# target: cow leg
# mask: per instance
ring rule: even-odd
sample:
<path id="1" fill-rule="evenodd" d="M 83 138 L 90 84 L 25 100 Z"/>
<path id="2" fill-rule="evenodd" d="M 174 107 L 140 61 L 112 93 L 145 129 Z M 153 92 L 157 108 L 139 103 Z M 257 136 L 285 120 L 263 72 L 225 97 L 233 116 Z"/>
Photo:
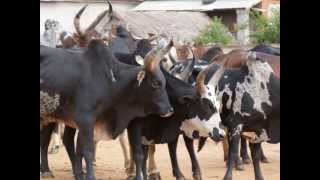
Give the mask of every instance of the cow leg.
<path id="1" fill-rule="evenodd" d="M 126 130 L 121 134 L 119 136 L 119 140 L 123 153 L 125 162 L 124 163 L 125 171 L 128 172 L 130 167 L 130 162 L 129 151 L 128 153 L 129 144 L 127 135 Z"/>
<path id="2" fill-rule="evenodd" d="M 241 142 L 240 153 L 242 160 L 244 164 L 250 164 L 251 162 L 250 158 L 249 157 L 247 149 L 248 149 L 247 146 L 247 140 L 243 137 L 241 135 Z"/>
<path id="3" fill-rule="evenodd" d="M 228 156 L 227 167 L 227 171 L 224 177 L 224 180 L 232 180 L 232 170 L 235 162 L 238 158 L 237 159 L 239 152 L 239 145 L 241 128 L 237 127 L 238 128 L 232 128 L 232 132 L 231 130 L 228 135 L 229 145 Z"/>
<path id="4" fill-rule="evenodd" d="M 255 143 L 257 144 L 249 143 L 250 151 L 251 151 L 251 155 L 253 162 L 254 169 L 255 175 L 255 180 L 264 180 L 261 170 L 260 166 L 261 154 L 261 143 Z"/>
<path id="5" fill-rule="evenodd" d="M 76 153 L 74 159 L 74 172 L 75 180 L 84 180 L 84 176 L 83 178 L 84 172 L 83 174 L 82 160 L 83 156 L 80 148 L 81 146 L 79 134 L 78 135 L 77 140 Z"/>
<path id="6" fill-rule="evenodd" d="M 132 148 L 129 146 L 130 158 L 129 166 L 127 170 L 126 168 L 127 178 L 127 180 L 131 180 L 134 179 L 135 175 L 135 164 L 133 156 Z M 130 143 L 129 144 L 130 146 Z"/>
<path id="7" fill-rule="evenodd" d="M 76 118 L 76 122 L 79 128 L 78 136 L 77 151 L 77 157 L 76 174 L 82 174 L 82 169 L 80 170 L 80 166 L 82 168 L 82 165 L 81 160 L 83 160 L 79 157 L 83 156 L 86 164 L 86 180 L 95 180 L 94 168 L 93 164 L 94 146 L 94 119 L 95 119 L 90 112 L 81 112 L 83 113 L 77 115 Z"/>
<path id="8" fill-rule="evenodd" d="M 47 126 L 44 126 L 40 132 L 40 144 L 41 158 L 41 162 L 40 167 L 41 177 L 45 178 L 48 177 L 54 177 L 52 173 L 49 168 L 48 161 L 48 149 L 51 137 L 51 135 L 55 125 L 55 123 L 51 123 Z"/>
<path id="9" fill-rule="evenodd" d="M 93 154 L 93 165 L 96 166 L 96 152 L 98 141 L 94 141 L 94 145 L 93 149 L 94 147 Z"/>
<path id="10" fill-rule="evenodd" d="M 226 166 L 228 166 L 228 159 L 229 147 L 229 143 L 227 138 L 226 137 L 223 141 L 223 145 L 224 157 L 224 161 L 226 162 Z M 235 162 L 236 162 L 234 165 L 236 169 L 237 170 L 241 171 L 244 170 L 244 166 L 242 161 L 240 157 L 237 155 Z"/>
<path id="11" fill-rule="evenodd" d="M 130 146 L 131 150 L 132 150 L 133 158 L 135 162 L 136 168 L 136 175 L 135 180 L 143 180 L 143 174 L 142 169 L 144 157 L 144 154 L 141 139 L 141 128 L 139 128 L 137 124 L 133 123 L 131 123 L 128 127 L 128 134 Z"/>
<path id="12" fill-rule="evenodd" d="M 55 124 L 52 135 L 51 136 L 51 146 L 49 146 L 50 148 L 49 154 L 57 154 L 59 151 L 60 142 L 59 129 L 59 123 L 55 123 Z"/>
<path id="13" fill-rule="evenodd" d="M 175 140 L 169 143 L 168 142 L 168 146 L 171 162 L 173 174 L 174 178 L 175 176 L 177 180 L 184 180 L 186 179 L 182 173 L 179 167 L 176 153 L 177 148 L 178 138 L 180 136 L 177 136 Z"/>
<path id="14" fill-rule="evenodd" d="M 70 160 L 72 165 L 73 172 L 75 175 L 75 158 L 76 154 L 75 149 L 74 139 L 76 131 L 76 129 L 66 126 L 65 129 L 63 136 L 63 143 L 65 147 Z"/>
<path id="15" fill-rule="evenodd" d="M 193 175 L 194 180 L 202 180 L 201 176 L 201 172 L 199 164 L 195 153 L 193 144 L 193 140 L 187 137 L 188 136 L 183 136 L 184 138 L 185 144 L 187 148 L 191 161 L 192 165 L 192 169 Z"/>
<path id="16" fill-rule="evenodd" d="M 147 145 L 143 145 L 143 151 L 144 155 L 142 168 L 143 174 L 144 179 L 146 180 L 148 179 L 147 170 L 147 166 L 148 152 L 148 147 Z"/>
<path id="17" fill-rule="evenodd" d="M 226 137 L 223 141 L 223 147 L 224 157 L 224 161 L 227 162 L 228 158 L 228 153 L 229 145 L 228 140 Z"/>
<path id="18" fill-rule="evenodd" d="M 263 149 L 261 144 L 261 162 L 264 163 L 270 163 L 270 162 L 264 154 Z"/>
<path id="19" fill-rule="evenodd" d="M 149 149 L 148 153 L 149 159 L 148 170 L 149 178 L 147 179 L 152 180 L 161 180 L 161 178 L 159 170 L 157 168 L 155 160 L 155 156 L 156 146 L 155 144 L 151 144 L 150 146 L 149 144 Z"/>

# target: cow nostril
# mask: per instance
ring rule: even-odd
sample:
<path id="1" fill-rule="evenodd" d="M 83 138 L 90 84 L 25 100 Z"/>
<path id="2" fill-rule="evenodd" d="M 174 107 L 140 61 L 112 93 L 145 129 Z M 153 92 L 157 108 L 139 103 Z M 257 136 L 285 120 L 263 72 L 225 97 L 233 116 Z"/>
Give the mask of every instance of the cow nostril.
<path id="1" fill-rule="evenodd" d="M 220 134 L 219 137 L 220 139 L 224 139 L 226 137 L 224 135 Z"/>

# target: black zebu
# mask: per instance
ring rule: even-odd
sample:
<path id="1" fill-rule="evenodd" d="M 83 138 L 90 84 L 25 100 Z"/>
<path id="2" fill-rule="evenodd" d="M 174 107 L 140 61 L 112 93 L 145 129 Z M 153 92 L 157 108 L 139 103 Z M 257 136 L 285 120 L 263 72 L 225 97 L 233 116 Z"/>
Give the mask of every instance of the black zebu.
<path id="1" fill-rule="evenodd" d="M 104 43 L 98 40 L 92 40 L 85 52 L 73 52 L 65 50 L 40 46 L 40 126 L 45 125 L 50 122 L 60 121 L 71 127 L 79 129 L 77 145 L 77 152 L 74 161 L 73 168 L 76 179 L 83 179 L 82 166 L 82 157 L 85 157 L 87 172 L 86 179 L 95 179 L 92 163 L 93 155 L 93 144 L 94 130 L 100 130 L 104 135 L 111 139 L 116 138 L 127 126 L 134 117 L 142 117 L 151 113 L 159 114 L 163 116 L 167 116 L 172 114 L 172 110 L 165 88 L 165 80 L 162 73 L 159 68 L 158 64 L 163 56 L 173 44 L 171 43 L 161 50 L 158 46 L 145 57 L 145 67 L 131 66 L 118 62 Z M 153 98 L 143 98 L 147 96 Z"/>
<path id="2" fill-rule="evenodd" d="M 140 66 L 136 61 L 136 56 L 140 56 L 144 59 L 148 52 L 152 49 L 150 41 L 153 39 L 144 39 L 136 40 L 132 38 L 132 37 L 123 26 L 119 25 L 116 29 L 116 37 L 112 40 L 111 45 L 111 50 L 119 61 L 123 62 L 127 64 L 136 65 Z M 40 141 L 41 151 L 41 164 L 40 169 L 42 177 L 54 177 L 49 167 L 48 160 L 48 151 L 47 151 L 49 144 L 50 140 L 50 136 L 53 130 L 53 125 L 49 125 L 42 128 Z M 71 159 L 74 157 L 73 153 L 74 149 L 74 143 L 73 138 L 77 130 L 67 126 L 65 130 L 65 134 L 63 138 L 63 142 Z M 125 134 L 121 134 L 119 137 L 120 143 L 124 154 L 125 162 L 125 167 L 128 171 L 130 161 L 129 157 L 127 153 L 128 149 L 128 146 L 126 146 L 125 138 L 126 138 Z M 78 51 L 80 52 L 86 49 L 82 48 L 79 48 L 74 45 L 68 48 L 73 51 Z M 94 144 L 94 163 L 95 161 L 95 157 L 96 147 L 99 140 L 97 139 Z M 100 140 L 103 140 L 103 138 L 99 139 Z"/>

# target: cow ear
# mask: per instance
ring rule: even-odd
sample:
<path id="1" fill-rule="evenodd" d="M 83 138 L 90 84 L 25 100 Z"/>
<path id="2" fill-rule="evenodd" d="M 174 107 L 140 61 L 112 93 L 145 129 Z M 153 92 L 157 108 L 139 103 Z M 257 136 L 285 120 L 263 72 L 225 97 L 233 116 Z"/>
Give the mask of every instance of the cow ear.
<path id="1" fill-rule="evenodd" d="M 146 71 L 142 70 L 138 72 L 140 73 L 137 74 L 138 88 L 140 86 L 145 77 L 145 72 Z"/>
<path id="2" fill-rule="evenodd" d="M 143 66 L 144 64 L 144 60 L 140 55 L 136 55 L 135 57 L 135 61 L 140 65 Z"/>
<path id="3" fill-rule="evenodd" d="M 178 102 L 181 104 L 192 104 L 190 103 L 194 102 L 194 98 L 192 96 L 188 95 L 185 96 L 181 97 L 178 99 Z"/>

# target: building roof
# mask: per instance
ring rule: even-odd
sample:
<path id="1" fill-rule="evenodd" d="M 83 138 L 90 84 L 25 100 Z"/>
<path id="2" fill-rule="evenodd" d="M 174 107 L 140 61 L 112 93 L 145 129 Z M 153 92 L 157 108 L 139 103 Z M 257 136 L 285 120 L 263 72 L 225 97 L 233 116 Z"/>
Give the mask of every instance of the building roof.
<path id="1" fill-rule="evenodd" d="M 186 41 L 190 41 L 199 34 L 200 30 L 201 30 L 210 23 L 210 18 L 204 14 L 199 12 L 172 12 L 174 11 L 166 12 L 155 11 L 151 12 L 139 12 L 121 11 L 117 12 L 117 13 L 124 22 L 129 24 L 129 28 L 132 33 L 136 36 L 143 38 L 148 38 L 148 33 L 163 33 L 173 38 L 180 40 Z"/>
<path id="2" fill-rule="evenodd" d="M 210 11 L 215 10 L 236 9 L 248 9 L 256 5 L 262 1 L 260 0 L 216 0 L 215 2 L 205 5 L 203 4 L 201 0 L 176 0 L 172 1 L 168 0 L 163 0 L 159 1 L 145 1 L 141 3 L 132 10 L 137 11 Z"/>
<path id="3" fill-rule="evenodd" d="M 97 3 L 101 2 L 102 3 L 106 3 L 106 0 L 40 0 L 40 2 L 67 2 L 82 3 Z M 111 3 L 115 2 L 128 3 L 139 3 L 143 1 L 144 0 L 110 0 Z"/>

